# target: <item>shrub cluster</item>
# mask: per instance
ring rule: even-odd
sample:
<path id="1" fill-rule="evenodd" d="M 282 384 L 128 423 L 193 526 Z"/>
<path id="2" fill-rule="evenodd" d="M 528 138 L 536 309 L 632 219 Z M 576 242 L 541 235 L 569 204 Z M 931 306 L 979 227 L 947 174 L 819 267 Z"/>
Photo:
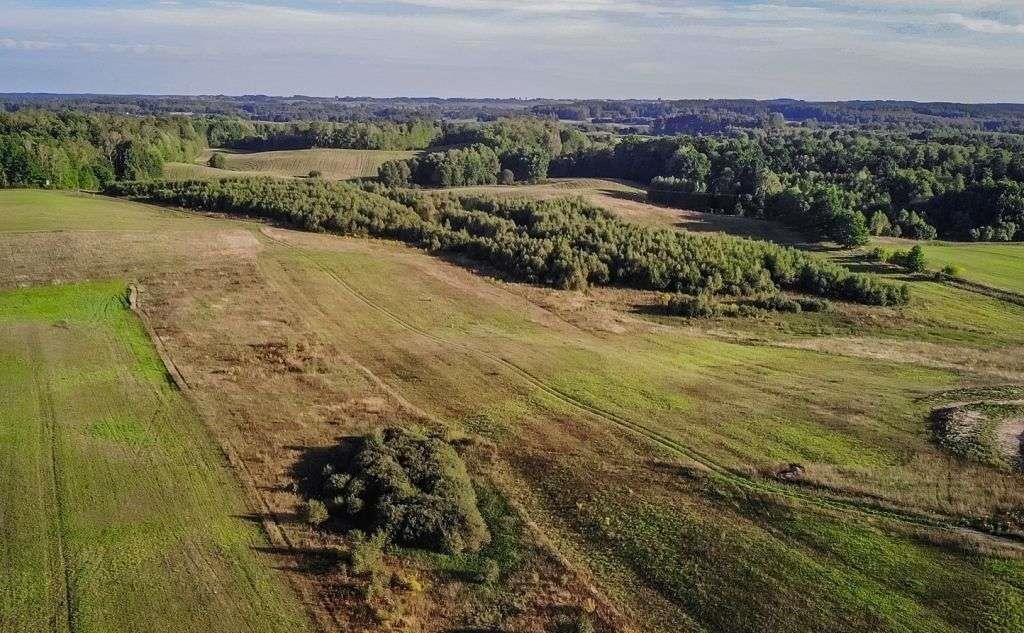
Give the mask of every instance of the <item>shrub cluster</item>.
<path id="1" fill-rule="evenodd" d="M 485 145 L 479 144 L 464 148 L 426 154 L 408 161 L 409 180 L 417 184 L 434 187 L 448 187 L 497 184 L 501 167 L 498 155 L 493 149 Z M 405 173 L 401 168 L 390 165 L 379 170 L 379 174 L 385 175 L 397 169 Z M 405 186 L 408 182 L 391 182 L 392 185 Z"/>
<path id="2" fill-rule="evenodd" d="M 803 297 L 790 298 L 778 293 L 743 299 L 734 303 L 727 303 L 705 295 L 694 296 L 682 294 L 667 295 L 662 301 L 662 305 L 669 314 L 691 318 L 736 317 L 755 316 L 769 312 L 786 312 L 791 313 L 828 311 L 831 307 L 828 301 L 820 299 Z"/>
<path id="3" fill-rule="evenodd" d="M 550 161 L 566 148 L 574 149 L 587 145 L 590 139 L 576 130 L 561 129 L 554 122 L 525 118 L 504 118 L 488 124 L 464 123 L 446 125 L 438 144 L 449 147 L 405 161 L 393 161 L 382 166 L 378 171 L 379 181 L 391 187 L 406 187 L 412 184 L 428 187 L 440 187 L 497 184 L 511 184 L 516 181 L 535 182 L 546 178 Z"/>
<path id="4" fill-rule="evenodd" d="M 225 154 L 221 152 L 214 152 L 210 157 L 208 161 L 208 166 L 219 169 L 227 169 L 227 160 Z"/>
<path id="5" fill-rule="evenodd" d="M 394 543 L 449 553 L 478 550 L 490 540 L 490 535 L 477 507 L 476 495 L 464 463 L 452 446 L 441 438 L 389 427 L 359 439 L 353 449 L 336 462 L 325 466 L 319 488 L 320 494 L 332 516 L 349 525 L 375 533 L 381 533 Z"/>
<path id="6" fill-rule="evenodd" d="M 316 231 L 395 238 L 433 250 L 444 250 L 486 262 L 509 277 L 564 288 L 583 288 L 590 284 L 611 284 L 668 292 L 740 296 L 775 292 L 782 289 L 876 305 L 896 305 L 908 302 L 907 285 L 894 285 L 795 250 L 767 242 L 646 227 L 622 221 L 609 212 L 578 199 L 536 200 L 464 196 L 430 197 L 407 190 L 394 190 L 372 185 L 362 189 L 341 183 L 263 179 L 235 179 L 216 182 L 189 181 L 112 183 L 106 190 L 110 194 L 142 198 L 195 209 L 271 218 Z"/>
<path id="7" fill-rule="evenodd" d="M 893 264 L 901 267 L 911 272 L 924 272 L 927 268 L 927 261 L 923 249 L 920 245 L 915 245 L 909 249 L 890 251 L 880 247 L 873 248 L 868 254 L 868 258 L 874 261 Z"/>

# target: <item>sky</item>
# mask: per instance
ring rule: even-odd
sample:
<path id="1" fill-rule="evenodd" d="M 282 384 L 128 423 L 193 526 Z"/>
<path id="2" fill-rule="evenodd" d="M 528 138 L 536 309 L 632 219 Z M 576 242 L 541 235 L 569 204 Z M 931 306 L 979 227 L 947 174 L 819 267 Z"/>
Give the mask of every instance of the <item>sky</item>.
<path id="1" fill-rule="evenodd" d="M 79 92 L 137 94 L 271 94 L 278 95 L 605 98 L 691 98 L 909 99 L 925 101 L 1024 102 L 1024 0 L 506 0 L 274 0 L 208 1 L 0 0 L 0 92 Z"/>

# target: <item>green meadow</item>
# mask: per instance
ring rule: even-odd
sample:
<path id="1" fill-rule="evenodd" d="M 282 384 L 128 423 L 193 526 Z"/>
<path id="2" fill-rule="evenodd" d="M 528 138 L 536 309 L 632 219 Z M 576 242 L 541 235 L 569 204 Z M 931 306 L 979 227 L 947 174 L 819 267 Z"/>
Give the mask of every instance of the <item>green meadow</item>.
<path id="1" fill-rule="evenodd" d="M 0 631 L 176 632 L 290 632 L 310 630 L 303 608 L 260 550 L 267 545 L 256 521 L 251 520 L 238 485 L 195 412 L 171 383 L 143 328 L 128 307 L 124 282 L 102 282 L 0 291 L 0 489 Z M 123 211 L 144 223 L 148 217 L 129 206 Z M 77 208 L 84 215 L 92 212 L 88 201 Z M 54 194 L 33 192 L 25 197 L 43 198 Z"/>

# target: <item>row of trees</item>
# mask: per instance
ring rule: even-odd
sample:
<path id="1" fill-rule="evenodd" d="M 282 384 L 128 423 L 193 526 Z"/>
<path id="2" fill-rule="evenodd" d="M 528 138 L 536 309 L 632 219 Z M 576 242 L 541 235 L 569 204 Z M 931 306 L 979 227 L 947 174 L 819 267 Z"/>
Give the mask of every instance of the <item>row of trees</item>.
<path id="1" fill-rule="evenodd" d="M 216 139 L 210 138 L 211 145 L 257 151 L 328 148 L 383 150 L 414 150 L 425 149 L 436 143 L 442 136 L 441 126 L 435 121 L 417 120 L 409 122 L 378 121 L 374 122 L 351 121 L 334 123 L 316 121 L 285 124 L 245 122 L 234 130 L 238 136 L 220 135 Z"/>
<path id="2" fill-rule="evenodd" d="M 621 221 L 607 211 L 573 198 L 543 201 L 521 199 L 505 200 L 461 196 L 426 196 L 410 190 L 395 190 L 370 183 L 363 190 L 349 185 L 309 181 L 282 181 L 270 179 L 238 179 L 215 182 L 140 182 L 111 184 L 106 190 L 112 194 L 142 198 L 196 209 L 265 217 L 316 230 L 395 238 L 433 250 L 451 251 L 486 263 L 513 278 L 565 288 L 581 288 L 591 284 L 615 284 L 644 289 L 692 294 L 743 296 L 777 292 L 780 288 L 877 305 L 898 305 L 908 301 L 908 287 L 890 284 L 791 249 L 770 243 L 722 236 L 701 235 L 641 226 Z"/>
<path id="3" fill-rule="evenodd" d="M 591 147 L 555 158 L 551 167 L 552 175 L 619 177 L 651 183 L 651 197 L 653 201 L 719 212 L 778 219 L 807 231 L 811 236 L 851 244 L 864 243 L 871 232 L 928 239 L 937 236 L 949 239 L 1024 239 L 1024 204 L 1020 195 L 1024 177 L 1024 139 L 1015 136 L 964 133 L 916 136 L 848 131 L 789 131 L 728 137 L 682 136 L 667 138 L 628 137 L 617 143 Z"/>

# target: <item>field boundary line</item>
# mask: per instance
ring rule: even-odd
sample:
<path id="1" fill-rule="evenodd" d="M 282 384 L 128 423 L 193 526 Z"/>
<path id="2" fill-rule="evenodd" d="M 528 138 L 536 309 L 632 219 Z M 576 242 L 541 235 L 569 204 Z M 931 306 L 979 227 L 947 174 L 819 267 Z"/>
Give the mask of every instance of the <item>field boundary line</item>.
<path id="1" fill-rule="evenodd" d="M 954 532 L 968 532 L 1020 546 L 1016 539 L 994 534 L 959 524 L 953 517 L 918 512 L 908 509 L 864 502 L 852 499 L 831 497 L 756 481 L 716 462 L 710 457 L 642 424 L 634 422 L 602 408 L 582 401 L 569 394 L 550 385 L 508 359 L 465 344 L 443 338 L 426 331 L 365 296 L 335 272 L 304 250 L 263 230 L 262 234 L 272 241 L 298 252 L 367 306 L 386 315 L 402 327 L 438 344 L 455 347 L 490 360 L 513 371 L 536 388 L 567 404 L 634 433 L 653 443 L 685 457 L 737 486 L 758 492 L 787 498 L 824 509 L 889 520 L 919 527 L 942 529 Z"/>
<path id="2" fill-rule="evenodd" d="M 36 359 L 36 370 L 34 374 L 41 412 L 44 419 L 43 425 L 48 437 L 50 479 L 51 483 L 50 489 L 56 514 L 56 532 L 55 537 L 56 561 L 60 568 L 58 572 L 63 586 L 63 597 L 58 596 L 59 604 L 59 622 L 53 622 L 53 628 L 56 632 L 65 630 L 71 633 L 76 632 L 76 623 L 74 615 L 74 587 L 71 575 L 71 565 L 70 556 L 65 541 L 67 531 L 66 512 L 61 486 L 62 478 L 58 447 L 58 440 L 56 424 L 56 412 L 53 402 L 48 373 L 44 361 L 41 341 L 37 332 L 33 330 L 30 338 L 33 355 Z"/>
<path id="3" fill-rule="evenodd" d="M 253 475 L 229 439 L 217 431 L 209 422 L 209 417 L 203 413 L 204 408 L 168 351 L 165 343 L 153 326 L 151 317 L 139 300 L 140 291 L 138 285 L 132 282 L 129 286 L 128 304 L 130 308 L 140 319 L 175 388 L 184 395 L 202 421 L 204 427 L 241 484 L 248 509 L 259 516 L 261 527 L 271 546 L 298 554 L 300 551 L 277 520 L 276 515 L 260 494 Z M 324 633 L 346 629 L 327 604 L 317 597 L 313 597 L 293 576 L 294 570 L 285 570 L 284 574 L 296 595 L 306 606 L 307 613 L 312 616 L 313 624 Z M 318 605 L 319 609 L 309 608 L 314 603 Z"/>
<path id="4" fill-rule="evenodd" d="M 942 275 L 941 279 L 943 283 L 956 288 L 972 292 L 995 299 L 1004 301 L 1019 306 L 1024 307 L 1024 295 L 1016 292 L 964 279 L 960 279 L 947 275 Z"/>

